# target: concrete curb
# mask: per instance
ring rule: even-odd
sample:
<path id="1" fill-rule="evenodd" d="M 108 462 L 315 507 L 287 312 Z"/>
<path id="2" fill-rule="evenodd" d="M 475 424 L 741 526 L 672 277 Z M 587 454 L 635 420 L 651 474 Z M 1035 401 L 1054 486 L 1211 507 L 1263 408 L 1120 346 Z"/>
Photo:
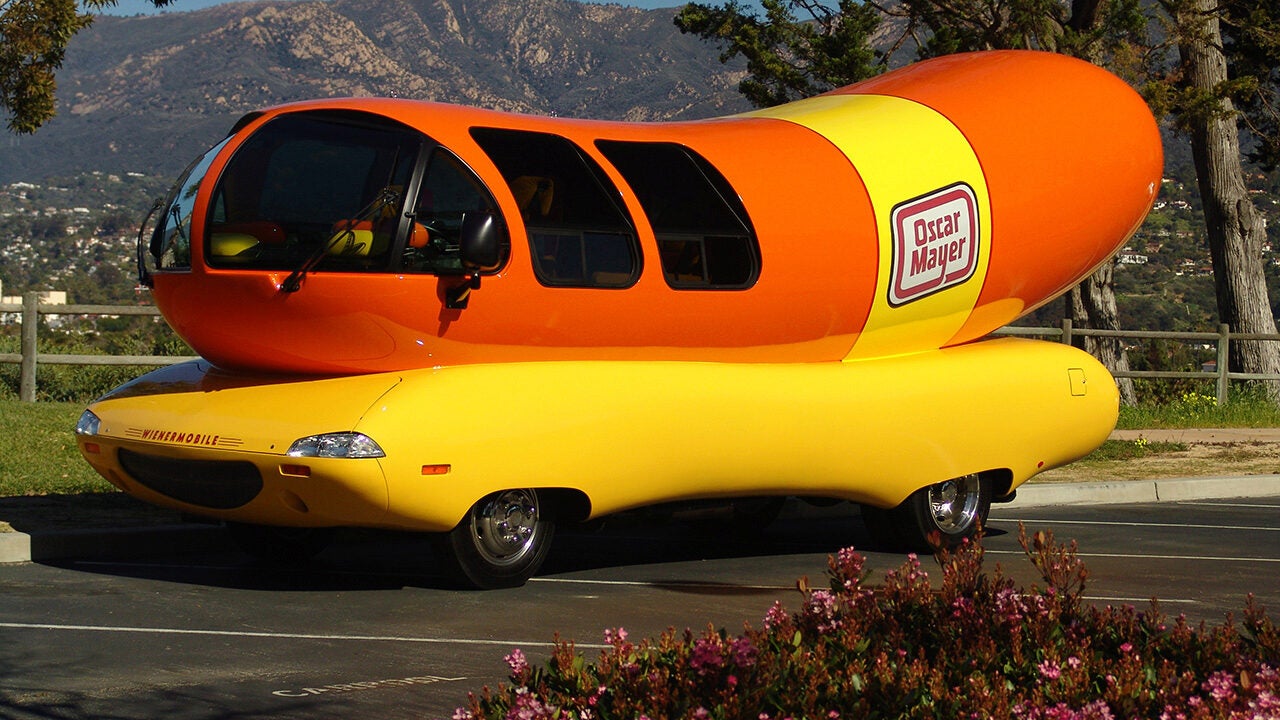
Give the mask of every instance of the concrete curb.
<path id="1" fill-rule="evenodd" d="M 1176 478 L 1145 481 L 1120 481 L 1100 483 L 1030 483 L 1020 487 L 1010 507 L 1037 507 L 1050 505 L 1111 504 L 1169 502 L 1208 499 L 1224 499 L 1246 497 L 1264 497 L 1280 495 L 1280 475 L 1254 475 L 1256 476 Z"/>
<path id="2" fill-rule="evenodd" d="M 165 552 L 198 552 L 227 546 L 224 528 L 216 525 L 189 524 L 133 528 L 67 531 L 31 534 L 19 532 L 0 533 L 0 563 L 13 563 L 151 555 L 159 547 Z M 1030 483 L 1019 488 L 1015 501 L 1003 507 L 1021 508 L 1060 505 L 1091 505 L 1170 502 L 1190 500 L 1280 496 L 1280 474 L 1235 477 L 1205 477 L 1095 483 Z M 790 509 L 794 512 L 822 512 L 806 506 L 805 510 Z"/>

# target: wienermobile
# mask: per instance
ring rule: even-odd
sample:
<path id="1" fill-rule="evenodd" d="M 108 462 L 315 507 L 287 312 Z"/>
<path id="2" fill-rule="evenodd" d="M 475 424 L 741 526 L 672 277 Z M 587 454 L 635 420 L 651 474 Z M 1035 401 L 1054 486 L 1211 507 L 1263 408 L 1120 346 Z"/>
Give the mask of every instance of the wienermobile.
<path id="1" fill-rule="evenodd" d="M 1109 258 L 1141 224 L 1157 193 L 1163 159 L 1157 126 L 1141 98 L 1119 79 L 1087 63 L 1048 53 L 1010 51 L 959 55 L 921 62 L 839 90 L 782 106 L 708 121 L 637 124 L 535 117 L 408 100 L 363 98 L 301 102 L 248 114 L 179 178 L 149 233 L 139 233 L 139 268 L 166 320 L 204 358 L 151 372 L 92 403 L 76 428 L 86 460 L 114 485 L 144 501 L 226 521 L 244 542 L 267 556 L 313 552 L 327 527 L 359 526 L 436 532 L 455 577 L 481 588 L 521 585 L 540 568 L 557 522 L 582 521 L 652 504 L 691 501 L 802 497 L 853 501 L 882 542 L 912 548 L 973 535 L 990 508 L 1038 472 L 1073 461 L 1098 446 L 1114 426 L 1118 402 L 1111 375 L 1087 354 L 1055 343 L 986 336 L 1067 290 Z"/>

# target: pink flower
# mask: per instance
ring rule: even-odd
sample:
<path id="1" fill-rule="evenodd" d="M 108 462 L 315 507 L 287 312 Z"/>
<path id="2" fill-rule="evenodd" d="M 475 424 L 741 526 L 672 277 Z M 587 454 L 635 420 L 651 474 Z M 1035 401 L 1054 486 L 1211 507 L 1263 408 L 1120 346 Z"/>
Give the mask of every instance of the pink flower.
<path id="1" fill-rule="evenodd" d="M 512 674 L 517 676 L 522 675 L 528 668 L 528 664 L 526 658 L 521 650 L 517 648 L 507 655 L 503 657 L 510 669 Z"/>
<path id="2" fill-rule="evenodd" d="M 767 612 L 763 620 L 763 624 L 766 630 L 771 630 L 784 624 L 789 620 L 789 614 L 784 610 L 780 601 L 776 601 Z"/>
<path id="3" fill-rule="evenodd" d="M 695 642 L 688 666 L 701 676 L 717 670 L 724 664 L 719 643 L 711 641 L 706 638 L 700 638 Z"/>
<path id="4" fill-rule="evenodd" d="M 1227 702 L 1235 698 L 1236 680 L 1234 676 L 1224 671 L 1218 671 L 1209 677 L 1202 686 L 1205 691 L 1209 692 L 1214 699 L 1220 702 Z"/>
<path id="5" fill-rule="evenodd" d="M 836 598 L 829 590 L 814 590 L 810 594 L 804 607 L 804 614 L 817 620 L 816 626 L 819 632 L 826 632 L 835 630 L 841 627 L 840 611 Z"/>
<path id="6" fill-rule="evenodd" d="M 758 651 L 752 643 L 750 639 L 745 637 L 739 637 L 731 641 L 729 650 L 733 662 L 737 667 L 746 668 L 753 666 L 757 660 Z"/>
<path id="7" fill-rule="evenodd" d="M 1050 681 L 1057 680 L 1061 675 L 1061 668 L 1054 662 L 1046 660 L 1038 665 L 1038 669 L 1042 677 Z"/>

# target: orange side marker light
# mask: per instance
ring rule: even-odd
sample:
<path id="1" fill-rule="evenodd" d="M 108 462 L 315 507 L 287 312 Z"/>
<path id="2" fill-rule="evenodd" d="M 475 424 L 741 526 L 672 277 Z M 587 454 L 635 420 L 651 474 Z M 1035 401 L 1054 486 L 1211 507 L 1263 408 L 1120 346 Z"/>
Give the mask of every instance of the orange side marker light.
<path id="1" fill-rule="evenodd" d="M 286 476 L 301 477 L 306 478 L 311 476 L 311 469 L 309 466 L 297 464 L 282 464 L 279 468 L 281 474 Z"/>
<path id="2" fill-rule="evenodd" d="M 421 472 L 424 476 L 448 474 L 451 470 L 451 464 L 431 464 L 429 465 L 423 465 Z"/>

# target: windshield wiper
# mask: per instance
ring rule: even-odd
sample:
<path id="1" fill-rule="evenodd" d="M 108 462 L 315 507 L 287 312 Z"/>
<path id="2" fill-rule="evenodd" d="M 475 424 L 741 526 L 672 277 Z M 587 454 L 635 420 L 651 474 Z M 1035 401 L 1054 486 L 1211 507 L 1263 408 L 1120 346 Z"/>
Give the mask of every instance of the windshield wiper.
<path id="1" fill-rule="evenodd" d="M 328 240 L 321 243 L 312 254 L 287 277 L 280 287 L 281 291 L 291 293 L 299 290 L 304 277 L 322 261 L 329 251 L 340 243 L 353 237 L 355 228 L 359 223 L 372 218 L 399 199 L 400 191 L 387 186 L 374 199 L 353 217 L 344 221 L 341 228 L 332 235 Z"/>
<path id="2" fill-rule="evenodd" d="M 152 207 L 143 219 L 139 227 L 136 242 L 136 248 L 138 275 L 138 285 L 150 288 L 154 286 L 151 274 L 146 265 L 146 245 L 145 232 L 147 225 L 151 219 L 163 206 L 164 200 L 158 198 L 154 202 Z M 157 231 L 157 228 L 153 228 L 153 233 Z M 155 260 L 159 263 L 159 256 Z"/>

